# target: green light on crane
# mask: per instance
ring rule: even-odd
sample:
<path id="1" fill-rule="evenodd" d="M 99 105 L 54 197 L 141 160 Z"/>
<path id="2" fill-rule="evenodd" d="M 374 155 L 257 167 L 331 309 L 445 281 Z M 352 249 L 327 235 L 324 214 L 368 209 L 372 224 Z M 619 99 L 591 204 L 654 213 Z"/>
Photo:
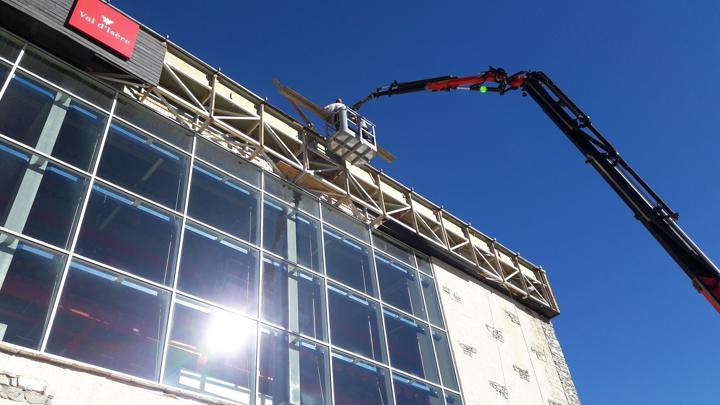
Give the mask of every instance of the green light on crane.
<path id="1" fill-rule="evenodd" d="M 481 85 L 479 89 L 480 92 L 482 93 L 486 93 L 488 90 L 487 86 L 483 85 Z"/>

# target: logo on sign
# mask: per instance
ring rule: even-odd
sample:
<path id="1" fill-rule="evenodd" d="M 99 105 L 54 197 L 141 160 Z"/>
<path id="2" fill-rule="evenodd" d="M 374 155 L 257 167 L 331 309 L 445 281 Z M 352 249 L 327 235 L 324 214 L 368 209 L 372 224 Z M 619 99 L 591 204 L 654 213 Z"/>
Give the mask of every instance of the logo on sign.
<path id="1" fill-rule="evenodd" d="M 97 0 L 78 0 L 68 22 L 70 26 L 78 30 L 128 59 L 131 57 L 139 29 L 139 25 L 107 5 Z"/>

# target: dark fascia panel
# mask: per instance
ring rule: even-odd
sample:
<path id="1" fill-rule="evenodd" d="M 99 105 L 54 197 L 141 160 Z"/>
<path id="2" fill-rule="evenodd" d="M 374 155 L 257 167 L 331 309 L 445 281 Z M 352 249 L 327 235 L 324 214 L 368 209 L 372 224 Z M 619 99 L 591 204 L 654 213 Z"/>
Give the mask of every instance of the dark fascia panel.
<path id="1" fill-rule="evenodd" d="M 123 59 L 79 33 L 66 26 L 67 21 L 74 4 L 74 0 L 0 0 L 0 25 L 21 37 L 83 70 L 101 73 L 125 73 L 144 83 L 157 85 L 160 79 L 166 50 L 164 41 L 141 25 L 132 57 L 128 60 Z"/>

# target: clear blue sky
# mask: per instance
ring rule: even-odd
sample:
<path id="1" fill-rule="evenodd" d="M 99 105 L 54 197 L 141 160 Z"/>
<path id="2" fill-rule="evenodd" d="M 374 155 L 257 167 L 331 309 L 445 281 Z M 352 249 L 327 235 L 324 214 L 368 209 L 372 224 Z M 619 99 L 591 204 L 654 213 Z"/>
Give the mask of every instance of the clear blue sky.
<path id="1" fill-rule="evenodd" d="M 382 84 L 449 74 L 462 75 L 483 71 L 490 64 L 511 70 L 544 70 L 591 118 L 630 163 L 682 217 L 680 223 L 715 262 L 720 262 L 720 190 L 718 186 L 720 136 L 717 129 L 720 83 L 716 78 L 720 63 L 720 3 L 711 0 L 683 3 L 675 1 L 527 1 L 448 2 L 406 1 L 309 2 L 117 0 L 112 3 L 172 40 L 286 111 L 293 112 L 271 84 L 275 77 L 321 104 L 342 97 L 351 103 Z M 717 341 L 720 337 L 720 318 L 692 288 L 688 279 L 531 99 L 513 95 L 457 93 L 419 94 L 376 100 L 362 110 L 377 124 L 379 142 L 399 157 L 392 165 L 375 162 L 391 175 L 546 269 L 563 313 L 553 320 L 580 395 L 585 404 L 696 404 L 717 402 Z"/>

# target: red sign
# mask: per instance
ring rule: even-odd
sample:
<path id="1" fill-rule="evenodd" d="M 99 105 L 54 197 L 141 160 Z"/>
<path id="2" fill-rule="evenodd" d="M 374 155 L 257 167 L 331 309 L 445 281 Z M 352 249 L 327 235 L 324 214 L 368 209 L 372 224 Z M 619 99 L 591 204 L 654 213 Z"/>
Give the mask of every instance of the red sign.
<path id="1" fill-rule="evenodd" d="M 129 60 L 132 55 L 139 30 L 139 25 L 106 4 L 98 0 L 77 0 L 76 4 L 68 21 L 69 26 L 83 33 Z"/>

